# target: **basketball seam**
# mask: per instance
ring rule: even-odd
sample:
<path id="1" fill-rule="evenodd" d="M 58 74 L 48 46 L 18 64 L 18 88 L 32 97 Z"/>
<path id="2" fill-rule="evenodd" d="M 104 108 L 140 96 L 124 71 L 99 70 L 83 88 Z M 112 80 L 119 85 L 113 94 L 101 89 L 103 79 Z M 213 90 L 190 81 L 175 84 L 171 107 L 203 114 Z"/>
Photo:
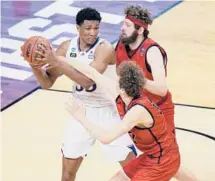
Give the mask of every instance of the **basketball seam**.
<path id="1" fill-rule="evenodd" d="M 26 42 L 24 42 L 24 49 L 23 52 L 25 52 L 25 53 L 23 53 L 25 59 L 26 58 L 27 59 L 27 57 L 26 57 L 27 46 L 26 46 L 30 40 L 30 39 L 27 39 L 27 41 Z M 25 45 L 26 44 L 26 45 Z"/>
<path id="2" fill-rule="evenodd" d="M 33 63 L 33 59 L 32 59 L 34 48 L 37 43 L 37 42 L 40 37 L 38 37 L 34 44 L 34 45 L 32 49 L 31 60 L 32 62 L 30 63 Z"/>

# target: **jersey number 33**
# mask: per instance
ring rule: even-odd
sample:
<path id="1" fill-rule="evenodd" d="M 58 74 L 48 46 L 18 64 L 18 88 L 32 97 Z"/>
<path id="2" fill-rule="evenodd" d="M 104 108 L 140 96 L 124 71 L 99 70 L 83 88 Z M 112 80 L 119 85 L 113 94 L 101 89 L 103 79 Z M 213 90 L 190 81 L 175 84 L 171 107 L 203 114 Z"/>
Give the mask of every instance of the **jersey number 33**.
<path id="1" fill-rule="evenodd" d="M 95 91 L 97 87 L 96 84 L 93 84 L 92 86 L 87 89 L 86 89 L 79 85 L 76 86 L 76 91 L 81 92 L 82 91 L 91 92 Z"/>

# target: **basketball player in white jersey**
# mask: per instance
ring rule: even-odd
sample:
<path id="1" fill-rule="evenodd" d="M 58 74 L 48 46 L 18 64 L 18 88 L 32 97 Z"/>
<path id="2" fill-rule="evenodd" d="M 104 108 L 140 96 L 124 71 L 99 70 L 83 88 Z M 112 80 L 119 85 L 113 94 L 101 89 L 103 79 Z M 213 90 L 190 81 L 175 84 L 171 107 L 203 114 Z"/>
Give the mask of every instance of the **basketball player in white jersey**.
<path id="1" fill-rule="evenodd" d="M 104 128 L 108 128 L 120 120 L 114 103 L 113 103 L 101 92 L 99 87 L 90 79 L 74 69 L 69 65 L 69 61 L 76 59 L 90 65 L 95 68 L 98 72 L 106 74 L 115 74 L 115 53 L 111 44 L 104 40 L 98 37 L 99 29 L 99 25 L 101 20 L 100 13 L 91 8 L 86 8 L 79 11 L 76 17 L 77 31 L 78 29 L 79 36 L 64 42 L 57 48 L 56 53 L 57 55 L 66 57 L 68 61 L 60 63 L 55 61 L 51 56 L 47 62 L 52 68 L 46 70 L 31 66 L 35 75 L 42 88 L 49 88 L 54 84 L 60 73 L 62 73 L 75 82 L 72 89 L 77 98 L 84 103 L 87 108 L 86 114 L 88 118 Z M 74 181 L 80 165 L 84 157 L 90 150 L 95 141 L 95 140 L 85 129 L 80 123 L 72 118 L 70 118 L 66 129 L 64 142 L 62 147 L 63 159 L 63 166 L 62 181 Z M 129 136 L 126 134 L 108 145 L 101 145 L 106 156 L 111 159 L 119 162 L 122 166 L 135 158 L 135 149 Z M 98 120 L 102 120 L 102 122 L 98 122 Z"/>

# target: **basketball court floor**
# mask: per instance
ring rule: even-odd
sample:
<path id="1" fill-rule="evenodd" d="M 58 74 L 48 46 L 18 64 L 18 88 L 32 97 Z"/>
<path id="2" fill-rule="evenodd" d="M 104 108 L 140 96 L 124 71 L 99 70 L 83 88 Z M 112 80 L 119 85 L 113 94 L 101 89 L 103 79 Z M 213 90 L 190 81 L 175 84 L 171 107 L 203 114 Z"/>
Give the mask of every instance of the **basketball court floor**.
<path id="1" fill-rule="evenodd" d="M 215 15 L 215 2 L 209 1 L 204 2 L 198 1 L 159 1 L 119 2 L 115 1 L 93 2 L 63 1 L 55 2 L 47 1 L 42 2 L 30 1 L 21 2 L 3 1 L 1 5 L 2 16 L 1 21 L 1 116 L 1 177 L 3 181 L 33 181 L 44 180 L 59 181 L 61 176 L 61 142 L 63 138 L 65 123 L 69 116 L 65 109 L 65 102 L 70 94 L 72 82 L 62 75 L 50 90 L 41 89 L 36 82 L 28 66 L 19 55 L 19 48 L 25 39 L 33 35 L 46 36 L 56 46 L 65 39 L 72 37 L 76 34 L 74 17 L 79 8 L 90 6 L 96 8 L 102 13 L 103 19 L 101 26 L 101 36 L 111 41 L 118 39 L 120 23 L 123 17 L 123 8 L 129 4 L 141 4 L 150 9 L 155 20 L 150 29 L 151 37 L 161 44 L 166 50 L 168 54 L 168 85 L 173 95 L 173 99 L 176 105 L 176 110 L 175 120 L 177 128 L 177 136 L 182 157 L 182 165 L 193 173 L 201 181 L 213 181 L 215 177 L 215 80 L 215 25 L 214 21 Z M 113 163 L 104 158 L 98 141 L 81 166 L 77 176 L 77 181 L 106 181 L 120 168 L 117 163 Z"/>

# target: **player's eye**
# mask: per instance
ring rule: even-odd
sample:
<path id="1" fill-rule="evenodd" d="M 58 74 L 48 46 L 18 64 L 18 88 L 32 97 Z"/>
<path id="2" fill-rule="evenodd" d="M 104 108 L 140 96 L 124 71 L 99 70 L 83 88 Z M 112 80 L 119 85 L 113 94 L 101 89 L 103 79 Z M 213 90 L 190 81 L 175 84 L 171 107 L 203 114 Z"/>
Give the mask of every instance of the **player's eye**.
<path id="1" fill-rule="evenodd" d="M 129 23 L 125 23 L 125 24 L 127 27 L 131 27 L 133 25 Z"/>

